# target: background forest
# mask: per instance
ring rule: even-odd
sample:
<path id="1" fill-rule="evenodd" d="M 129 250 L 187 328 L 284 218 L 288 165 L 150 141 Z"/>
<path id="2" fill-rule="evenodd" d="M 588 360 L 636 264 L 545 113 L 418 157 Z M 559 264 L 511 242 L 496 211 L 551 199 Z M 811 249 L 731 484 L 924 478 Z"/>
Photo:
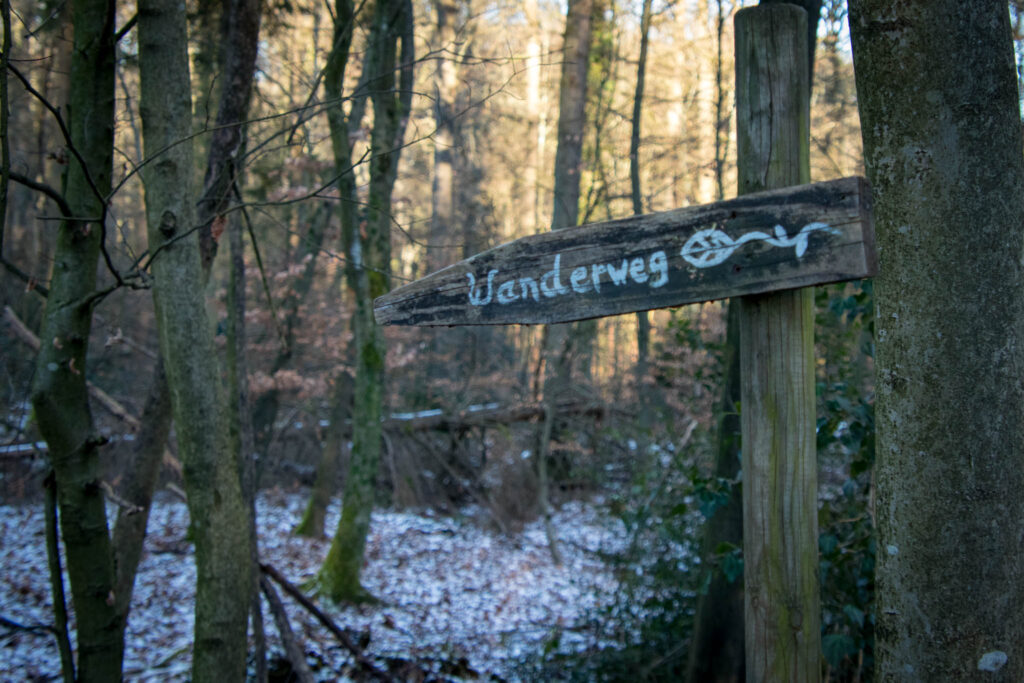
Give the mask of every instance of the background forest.
<path id="1" fill-rule="evenodd" d="M 184 15 L 162 0 L 119 6 L 98 0 L 13 2 L 4 3 L 4 189 L 0 345 L 0 493 L 3 503 L 58 507 L 79 641 L 132 619 L 128 604 L 151 501 L 188 496 L 200 583 L 229 566 L 250 566 L 233 581 L 199 588 L 194 676 L 235 680 L 246 659 L 246 594 L 276 591 L 258 565 L 256 499 L 270 491 L 302 498 L 301 523 L 286 532 L 334 539 L 322 569 L 304 587 L 326 602 L 373 602 L 359 579 L 372 508 L 461 519 L 511 538 L 539 519 L 554 566 L 564 564 L 555 516 L 566 504 L 582 501 L 616 524 L 624 541 L 600 557 L 618 581 L 615 596 L 585 617 L 591 640 L 563 647 L 562 624 L 551 623 L 536 652 L 522 653 L 511 676 L 580 678 L 710 679 L 699 668 L 701 635 L 722 627 L 698 605 L 704 595 L 736 595 L 743 572 L 734 508 L 738 486 L 736 406 L 727 389 L 735 341 L 727 336 L 727 304 L 718 302 L 559 327 L 377 328 L 368 307 L 373 297 L 495 245 L 555 228 L 711 202 L 737 194 L 732 16 L 744 3 L 707 0 L 579 0 L 563 3 L 462 0 L 319 3 L 308 0 L 189 2 Z M 828 680 L 872 680 L 874 660 L 874 360 L 872 282 L 819 287 L 815 293 L 823 672 Z M 823 0 L 817 30 L 811 109 L 811 180 L 865 174 L 845 1 Z M 94 660 L 77 655 L 82 681 L 121 668 L 118 644 L 96 634 Z M 76 564 L 109 583 L 92 605 L 77 596 Z M 350 642 L 352 675 L 373 677 L 387 666 Z M 66 333 L 46 300 L 74 301 Z M 78 514 L 103 543 L 73 540 Z M 237 632 L 243 630 L 222 658 L 212 631 Z M 109 94 L 109 122 L 83 103 Z M 174 261 L 190 239 L 197 240 L 195 264 Z M 67 377 L 49 388 L 41 378 L 52 365 Z M 1023 14 L 1011 3 L 1019 56 Z M 341 523 L 327 510 L 344 490 Z M 75 283 L 53 275 L 75 268 L 85 274 Z M 68 644 L 61 653 L 66 676 L 73 660 Z M 438 651 L 434 659 L 455 665 L 459 657 Z"/>

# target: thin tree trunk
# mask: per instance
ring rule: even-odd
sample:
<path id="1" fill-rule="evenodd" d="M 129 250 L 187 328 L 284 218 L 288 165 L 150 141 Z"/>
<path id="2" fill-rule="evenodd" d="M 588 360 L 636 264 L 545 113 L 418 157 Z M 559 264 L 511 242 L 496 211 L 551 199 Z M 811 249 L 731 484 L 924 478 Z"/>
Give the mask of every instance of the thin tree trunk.
<path id="1" fill-rule="evenodd" d="M 867 174 L 873 185 L 879 261 L 876 281 L 877 557 L 877 680 L 1024 681 L 1024 397 L 1024 306 L 1021 255 L 1024 251 L 1024 167 L 1019 106 L 1007 4 L 997 1 L 966 3 L 943 0 L 891 2 L 854 0 L 849 11 Z"/>
<path id="2" fill-rule="evenodd" d="M 454 200 L 455 112 L 456 68 L 453 52 L 455 45 L 455 25 L 457 6 L 455 0 L 440 0 L 436 5 L 436 20 L 435 49 L 440 51 L 437 64 L 437 75 L 434 81 L 434 171 L 432 187 L 432 209 L 427 257 L 427 272 L 432 272 L 455 262 L 459 256 L 456 243 Z"/>
<path id="3" fill-rule="evenodd" d="M 189 138 L 191 127 L 191 103 L 184 6 L 165 0 L 143 0 L 139 7 L 140 110 L 142 114 L 145 151 L 150 162 L 143 169 L 157 324 L 168 380 L 188 496 L 192 536 L 195 542 L 197 574 L 193 679 L 199 681 L 231 681 L 244 679 L 246 655 L 246 626 L 252 586 L 247 512 L 242 498 L 237 463 L 231 452 L 224 405 L 218 386 L 219 371 L 212 333 L 207 319 L 203 289 L 204 275 L 196 232 L 191 178 L 193 170 L 192 145 L 180 142 Z"/>
<path id="4" fill-rule="evenodd" d="M 216 121 L 209 148 L 203 191 L 197 205 L 197 213 L 203 269 L 208 276 L 217 248 L 217 243 L 212 227 L 215 220 L 223 220 L 223 211 L 230 204 L 239 170 L 236 162 L 244 147 L 242 122 L 247 114 L 259 43 L 260 13 L 260 0 L 225 0 L 223 58 L 218 60 L 223 72 Z"/>
<path id="5" fill-rule="evenodd" d="M 137 569 L 142 553 L 151 504 L 171 426 L 171 403 L 162 358 L 158 357 L 154 364 L 150 386 L 139 422 L 140 426 L 132 448 L 132 465 L 122 480 L 119 490 L 122 497 L 132 503 L 137 509 L 119 509 L 113 536 L 115 557 L 117 610 L 127 619 Z"/>
<path id="6" fill-rule="evenodd" d="M 66 683 L 74 683 L 77 679 L 74 659 L 68 631 L 68 616 L 63 581 L 63 572 L 60 559 L 60 551 L 58 533 L 58 507 L 55 478 L 50 474 L 44 483 L 45 494 L 44 509 L 46 546 L 53 604 L 54 623 L 53 627 L 62 665 L 62 677 Z"/>
<path id="7" fill-rule="evenodd" d="M 255 675 L 257 683 L 264 683 L 267 679 L 266 644 L 260 595 L 259 549 L 256 522 L 256 499 L 258 480 L 255 457 L 256 453 L 252 425 L 248 381 L 245 323 L 246 305 L 246 278 L 244 256 L 243 225 L 238 213 L 228 219 L 230 265 L 227 302 L 227 370 L 229 394 L 228 410 L 231 452 L 238 465 L 243 499 L 248 511 L 248 529 L 251 563 L 251 597 L 250 614 L 254 641 Z"/>
<path id="8" fill-rule="evenodd" d="M 348 257 L 351 262 L 349 285 L 354 294 L 355 309 L 353 322 L 356 351 L 356 383 L 353 411 L 353 444 L 342 504 L 342 516 L 319 576 L 320 588 L 334 602 L 369 599 L 359 580 L 374 500 L 373 494 L 380 457 L 385 350 L 381 333 L 373 318 L 372 301 L 390 289 L 390 257 L 391 197 L 397 171 L 412 94 L 412 73 L 414 57 L 412 4 L 407 0 L 382 0 L 376 5 L 368 44 L 367 69 L 369 90 L 374 112 L 374 125 L 371 137 L 370 183 L 363 227 L 352 235 Z M 396 84 L 395 71 L 401 74 Z"/>
<path id="9" fill-rule="evenodd" d="M 646 77 L 646 70 L 652 9 L 652 0 L 643 0 L 641 15 L 641 35 L 640 52 L 638 60 L 636 85 L 633 102 L 629 158 L 630 166 L 631 196 L 634 215 L 640 215 L 644 212 L 639 161 L 639 152 L 641 136 L 641 119 Z M 650 323 L 647 311 L 636 312 L 637 328 L 637 363 L 635 371 L 637 382 L 638 397 L 641 402 L 646 400 L 646 393 L 643 388 L 643 379 L 647 376 L 649 358 L 650 338 Z M 647 410 L 640 419 L 647 420 Z"/>
<path id="10" fill-rule="evenodd" d="M 456 224 L 455 161 L 456 130 L 455 101 L 457 78 L 455 57 L 452 53 L 456 46 L 455 24 L 458 6 L 454 0 L 442 0 L 435 4 L 436 15 L 435 50 L 439 50 L 437 72 L 434 82 L 434 161 L 432 189 L 432 206 L 427 249 L 427 272 L 433 272 L 453 263 L 460 257 L 458 243 L 461 232 Z M 449 356 L 447 352 L 465 348 L 472 338 L 466 330 L 441 329 L 430 335 L 428 352 L 430 359 L 417 379 L 427 385 L 416 393 L 425 405 L 433 407 L 443 405 L 445 397 L 439 394 L 438 382 L 457 374 L 459 359 L 455 353 Z"/>
<path id="11" fill-rule="evenodd" d="M 364 87 L 366 68 L 351 99 L 351 107 L 347 119 L 343 110 L 343 89 L 353 35 L 355 18 L 352 0 L 336 0 L 333 45 L 325 63 L 323 81 L 327 104 L 327 115 L 339 195 L 338 211 L 341 227 L 343 253 L 350 253 L 356 233 L 356 215 L 357 197 L 352 168 L 352 133 L 361 126 L 365 109 L 366 95 Z M 326 509 L 333 494 L 341 440 L 343 436 L 342 418 L 350 408 L 350 401 L 346 401 L 340 384 L 335 384 L 329 399 L 329 423 L 313 489 L 302 519 L 295 533 L 308 536 L 322 535 Z M 351 282 L 354 277 L 355 267 L 351 261 L 345 261 L 345 282 Z"/>
<path id="12" fill-rule="evenodd" d="M 716 49 L 715 66 L 715 122 L 714 145 L 714 165 L 716 200 L 722 200 L 725 196 L 724 182 L 725 168 L 728 154 L 729 138 L 729 117 L 725 115 L 727 94 L 724 83 L 726 78 L 723 54 L 725 48 L 723 39 L 727 14 L 723 4 L 723 0 L 716 0 L 717 11 L 715 23 L 715 45 Z"/>
<path id="13" fill-rule="evenodd" d="M 0 261 L 4 256 L 4 239 L 6 232 L 6 221 L 8 205 L 8 194 L 11 159 L 8 128 L 9 118 L 8 73 L 7 65 L 9 61 L 12 43 L 11 38 L 10 3 L 5 1 L 0 11 L 2 18 L 2 56 L 0 56 Z"/>
<path id="14" fill-rule="evenodd" d="M 723 544 L 729 549 L 743 547 L 743 510 L 742 487 L 738 480 L 741 469 L 740 378 L 740 338 L 738 301 L 729 301 L 727 311 L 726 336 L 723 353 L 724 377 L 716 437 L 715 477 L 733 482 L 728 500 L 714 511 L 705 526 L 701 547 L 701 562 L 712 572 L 707 591 L 698 597 L 687 668 L 687 679 L 690 683 L 715 682 L 725 683 L 745 680 L 744 619 L 744 602 L 743 583 L 738 577 L 730 581 L 714 563 Z"/>
<path id="15" fill-rule="evenodd" d="M 329 401 L 329 424 L 327 428 L 321 458 L 316 471 L 316 476 L 304 514 L 294 533 L 299 535 L 320 539 L 324 534 L 326 510 L 335 491 L 339 463 L 345 434 L 344 425 L 345 417 L 351 413 L 353 394 L 353 379 L 347 371 L 343 371 L 335 378 Z"/>
<path id="16" fill-rule="evenodd" d="M 566 21 L 560 89 L 560 103 L 555 168 L 554 198 L 551 225 L 552 230 L 575 226 L 578 220 L 578 212 L 587 85 L 591 36 L 592 0 L 573 0 L 569 3 Z M 556 564 L 561 562 L 551 521 L 550 498 L 547 471 L 547 459 L 557 403 L 564 399 L 569 387 L 569 368 L 573 355 L 570 351 L 574 341 L 571 325 L 547 325 L 544 336 L 543 355 L 545 370 L 543 397 L 546 406 L 544 419 L 538 428 L 537 463 L 539 479 L 538 501 L 544 519 L 551 555 Z"/>
<path id="17" fill-rule="evenodd" d="M 58 230 L 53 267 L 32 390 L 32 402 L 38 430 L 47 442 L 55 477 L 71 590 L 78 626 L 78 676 L 81 681 L 109 681 L 121 678 L 124 620 L 114 606 L 115 575 L 98 459 L 99 447 L 103 442 L 96 433 L 88 401 L 86 358 L 91 327 L 93 302 L 89 297 L 96 287 L 97 262 L 104 233 L 105 199 L 111 187 L 114 118 L 115 6 L 107 0 L 76 0 L 73 4 L 75 23 L 68 124 L 75 149 L 79 155 L 68 163 L 64 194 L 72 214 L 89 220 L 63 220 Z"/>

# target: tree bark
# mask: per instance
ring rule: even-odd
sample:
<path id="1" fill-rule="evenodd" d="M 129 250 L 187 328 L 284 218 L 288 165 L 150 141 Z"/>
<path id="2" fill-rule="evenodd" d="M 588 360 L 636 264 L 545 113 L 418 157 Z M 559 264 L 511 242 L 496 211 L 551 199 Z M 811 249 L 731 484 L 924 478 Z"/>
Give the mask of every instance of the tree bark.
<path id="1" fill-rule="evenodd" d="M 456 21 L 459 7 L 454 0 L 442 0 L 435 4 L 436 17 L 434 49 L 438 51 L 437 72 L 434 78 L 434 161 L 432 187 L 432 207 L 426 255 L 427 272 L 434 272 L 457 261 L 461 255 L 457 245 L 463 232 L 457 226 L 455 185 L 457 124 L 455 105 L 457 80 L 456 61 Z M 440 330 L 430 336 L 428 352 L 431 359 L 419 376 L 419 381 L 426 384 L 414 398 L 431 407 L 443 405 L 445 397 L 441 395 L 438 385 L 446 379 L 459 374 L 460 359 L 445 353 L 451 350 L 464 348 L 475 341 L 467 330 Z"/>
<path id="2" fill-rule="evenodd" d="M 136 572 L 141 557 L 152 500 L 171 427 L 171 401 L 161 357 L 154 362 L 153 373 L 132 451 L 132 464 L 119 486 L 120 495 L 139 509 L 119 509 L 113 536 L 117 585 L 115 592 L 118 610 L 127 618 L 130 606 Z"/>
<path id="3" fill-rule="evenodd" d="M 878 527 L 876 652 L 878 680 L 1024 680 L 1024 389 L 1020 375 L 1024 362 L 1024 306 L 1021 255 L 1024 250 L 1024 163 L 1010 26 L 1006 2 L 853 0 L 849 6 L 867 173 L 874 187 L 880 271 L 875 283 L 876 308 L 877 523 Z"/>
<path id="4" fill-rule="evenodd" d="M 9 123 L 8 66 L 12 44 L 10 13 L 10 4 L 5 2 L 0 10 L 0 18 L 2 18 L 2 55 L 0 55 L 0 261 L 4 256 L 4 240 L 6 232 L 6 223 L 8 204 L 8 189 L 9 185 L 11 154 L 8 129 Z"/>
<path id="5" fill-rule="evenodd" d="M 818 681 L 820 677 L 820 606 L 818 574 L 817 487 L 813 330 L 813 289 L 808 288 L 742 298 L 740 310 L 744 560 L 746 680 Z M 740 194 L 809 182 L 809 81 L 807 69 L 807 12 L 793 5 L 770 5 L 742 10 L 736 15 L 737 155 Z"/>
<path id="6" fill-rule="evenodd" d="M 94 301 L 88 296 L 95 290 L 97 265 L 104 230 L 105 198 L 111 187 L 114 124 L 115 6 L 107 0 L 77 0 L 72 4 L 75 21 L 68 113 L 71 140 L 80 157 L 71 156 L 63 191 L 70 209 L 79 220 L 64 220 L 59 226 L 31 401 L 40 433 L 47 442 L 55 476 L 68 571 L 78 627 L 78 674 L 80 681 L 116 681 L 121 677 L 124 620 L 115 607 L 115 575 L 97 452 L 102 442 L 95 430 L 88 402 L 86 362 Z"/>
<path id="7" fill-rule="evenodd" d="M 559 118 L 557 128 L 557 144 L 555 160 L 554 195 L 551 223 L 552 230 L 576 226 L 578 220 L 580 187 L 579 180 L 582 167 L 582 157 L 591 35 L 592 0 L 571 0 L 568 6 L 565 35 L 563 44 L 559 104 Z"/>
<path id="8" fill-rule="evenodd" d="M 247 618 L 251 592 L 248 517 L 242 498 L 236 460 L 231 453 L 223 398 L 217 384 L 220 374 L 203 293 L 204 274 L 200 258 L 192 191 L 191 103 L 184 6 L 167 0 L 143 0 L 139 6 L 140 107 L 147 163 L 143 170 L 150 251 L 154 256 L 152 265 L 157 323 L 188 494 L 192 536 L 196 547 L 197 585 L 193 678 L 198 681 L 242 680 L 245 674 Z"/>

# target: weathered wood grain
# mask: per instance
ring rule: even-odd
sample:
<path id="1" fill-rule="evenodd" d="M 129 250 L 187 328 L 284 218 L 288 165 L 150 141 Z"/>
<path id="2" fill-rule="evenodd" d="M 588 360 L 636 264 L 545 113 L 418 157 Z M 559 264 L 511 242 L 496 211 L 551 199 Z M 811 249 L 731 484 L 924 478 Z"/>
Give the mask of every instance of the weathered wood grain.
<path id="1" fill-rule="evenodd" d="M 820 612 L 818 572 L 817 488 L 813 290 L 804 289 L 742 297 L 739 311 L 741 387 L 743 532 L 746 680 L 759 682 L 816 683 L 820 680 Z M 738 191 L 743 193 L 799 183 L 809 178 L 809 76 L 807 66 L 807 18 L 804 9 L 791 4 L 763 4 L 739 11 L 735 17 L 735 40 Z"/>
<path id="2" fill-rule="evenodd" d="M 594 224 L 526 237 L 494 248 L 397 289 L 374 301 L 375 314 L 378 324 L 455 325 L 541 324 L 572 321 L 866 277 L 876 273 L 870 190 L 864 178 L 849 178 L 758 193 L 722 202 Z"/>

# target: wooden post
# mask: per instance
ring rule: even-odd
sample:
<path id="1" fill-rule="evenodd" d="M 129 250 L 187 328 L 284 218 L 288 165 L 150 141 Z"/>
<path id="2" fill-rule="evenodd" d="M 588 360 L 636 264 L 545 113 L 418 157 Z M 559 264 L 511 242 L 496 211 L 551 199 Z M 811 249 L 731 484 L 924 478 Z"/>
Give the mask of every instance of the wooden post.
<path id="1" fill-rule="evenodd" d="M 747 681 L 805 682 L 820 679 L 820 616 L 817 541 L 815 410 L 813 350 L 813 289 L 808 288 L 742 297 L 740 310 L 742 387 L 741 391 L 743 474 L 746 670 Z M 807 17 L 804 9 L 785 3 L 746 8 L 735 15 L 735 32 L 739 194 L 805 183 L 809 180 L 809 81 L 807 57 Z"/>

